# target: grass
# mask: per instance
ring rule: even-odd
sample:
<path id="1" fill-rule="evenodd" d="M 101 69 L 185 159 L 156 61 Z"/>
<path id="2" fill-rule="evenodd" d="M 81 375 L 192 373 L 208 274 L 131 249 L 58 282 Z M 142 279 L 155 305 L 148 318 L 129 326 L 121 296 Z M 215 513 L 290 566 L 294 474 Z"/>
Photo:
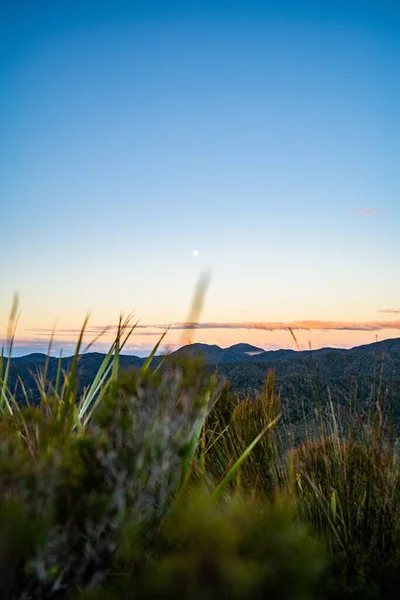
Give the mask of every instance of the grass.
<path id="1" fill-rule="evenodd" d="M 375 413 L 364 419 L 354 410 L 343 424 L 331 397 L 329 414 L 323 414 L 316 398 L 309 398 L 317 407 L 312 437 L 295 447 L 290 445 L 272 370 L 267 375 L 264 391 L 252 397 L 238 398 L 197 360 L 165 358 L 155 370 L 151 365 L 160 341 L 140 370 L 120 373 L 119 356 L 136 327 L 131 318 L 120 318 L 115 338 L 92 383 L 79 394 L 79 363 L 87 320 L 83 324 L 69 372 L 61 372 L 61 360 L 54 381 L 47 378 L 47 362 L 35 378 L 40 394 L 39 406 L 20 406 L 9 388 L 10 360 L 2 351 L 0 362 L 0 579 L 3 598 L 114 598 L 119 597 L 228 598 L 397 598 L 400 588 L 400 467 L 395 440 L 390 436 L 377 399 Z M 10 319 L 8 353 L 10 357 L 18 318 L 16 302 Z"/>

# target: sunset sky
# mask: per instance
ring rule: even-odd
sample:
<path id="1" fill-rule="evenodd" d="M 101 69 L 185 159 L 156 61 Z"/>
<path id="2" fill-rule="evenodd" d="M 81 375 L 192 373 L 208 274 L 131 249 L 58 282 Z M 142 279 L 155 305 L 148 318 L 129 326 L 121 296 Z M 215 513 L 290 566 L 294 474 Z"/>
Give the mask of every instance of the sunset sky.
<path id="1" fill-rule="evenodd" d="M 15 354 L 45 350 L 50 333 L 57 320 L 55 351 L 70 352 L 86 313 L 91 312 L 88 340 L 105 325 L 116 323 L 120 312 L 134 312 L 140 323 L 126 351 L 146 355 L 166 325 L 172 326 L 165 342 L 172 347 L 189 340 L 229 345 L 243 340 L 265 348 L 294 347 L 288 327 L 293 327 L 301 345 L 347 347 L 400 335 L 400 3 L 387 0 L 263 1 L 77 1 L 3 0 L 0 4 L 0 184 L 2 272 L 0 302 L 0 345 L 4 343 L 13 294 L 18 291 L 21 311 Z M 211 275 L 198 328 L 183 335 L 182 326 L 188 316 L 196 283 L 203 272 Z M 109 337 L 95 348 L 106 349 Z"/>

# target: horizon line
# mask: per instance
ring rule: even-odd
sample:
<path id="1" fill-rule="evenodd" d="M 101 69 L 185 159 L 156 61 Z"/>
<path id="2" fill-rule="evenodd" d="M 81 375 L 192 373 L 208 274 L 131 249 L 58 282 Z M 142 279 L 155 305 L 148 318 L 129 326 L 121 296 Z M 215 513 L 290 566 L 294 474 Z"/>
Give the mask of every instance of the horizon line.
<path id="1" fill-rule="evenodd" d="M 344 346 L 342 345 L 332 345 L 313 347 L 309 343 L 305 344 L 298 344 L 294 343 L 294 347 L 290 348 L 276 345 L 272 348 L 265 348 L 244 342 L 240 342 L 226 346 L 221 346 L 218 344 L 211 344 L 204 342 L 191 342 L 182 345 L 176 344 L 170 344 L 173 348 L 166 354 L 191 346 L 198 345 L 211 347 L 216 346 L 222 350 L 226 350 L 239 345 L 248 345 L 262 352 L 274 352 L 282 350 L 292 350 L 296 352 L 312 351 L 316 351 L 324 349 L 341 350 L 349 350 L 365 346 L 369 346 L 375 344 L 381 344 L 388 341 L 400 339 L 400 336 L 396 338 L 386 338 L 382 340 L 377 340 L 368 343 Z M 51 358 L 60 358 L 54 356 L 46 351 L 39 350 L 18 356 L 20 358 L 36 354 L 42 354 Z M 60 353 L 64 359 L 72 356 L 76 353 L 71 349 L 66 350 L 66 354 L 63 354 L 64 347 L 53 348 Z M 91 350 L 92 346 L 80 353 L 79 356 L 91 353 L 107 354 L 107 351 L 95 350 Z M 136 356 L 143 359 L 149 355 L 140 356 L 132 351 L 123 353 L 120 356 Z M 29 350 L 29 346 L 19 346 L 17 345 L 12 347 L 20 351 Z M 6 345 L 2 344 L 4 352 L 4 358 L 10 358 L 6 351 Z M 140 348 L 136 348 L 137 351 L 143 353 Z M 157 355 L 164 353 L 161 350 Z M 151 349 L 147 351 L 151 354 Z M 0 340 L 1 343 L 5 340 Z"/>

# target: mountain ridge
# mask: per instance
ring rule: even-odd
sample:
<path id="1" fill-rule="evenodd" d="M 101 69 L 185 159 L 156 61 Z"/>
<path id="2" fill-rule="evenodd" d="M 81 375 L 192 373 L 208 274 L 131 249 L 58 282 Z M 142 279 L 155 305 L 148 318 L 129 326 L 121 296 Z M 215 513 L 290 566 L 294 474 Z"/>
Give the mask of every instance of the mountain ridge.
<path id="1" fill-rule="evenodd" d="M 225 362 L 236 362 L 247 359 L 257 361 L 287 357 L 318 356 L 328 353 L 340 353 L 344 354 L 358 352 L 369 353 L 382 349 L 392 352 L 400 352 L 400 337 L 378 341 L 348 348 L 325 347 L 314 349 L 297 350 L 284 348 L 272 350 L 267 350 L 245 343 L 238 343 L 225 348 L 219 346 L 215 344 L 195 343 L 183 346 L 168 354 L 172 356 L 203 354 L 208 364 L 218 364 L 221 359 Z M 11 363 L 20 364 L 28 363 L 35 364 L 45 363 L 47 359 L 51 361 L 59 361 L 58 357 L 48 355 L 44 353 L 30 353 L 19 357 L 11 357 Z M 132 354 L 120 354 L 123 361 L 144 362 L 147 357 L 142 357 Z M 79 355 L 80 359 L 84 357 L 105 357 L 107 353 L 95 352 L 89 352 Z M 68 356 L 61 359 L 67 361 L 72 358 Z M 165 355 L 159 354 L 154 358 L 158 359 Z M 230 361 L 225 360 L 227 356 L 232 357 Z"/>
<path id="2" fill-rule="evenodd" d="M 229 383 L 230 390 L 239 396 L 252 395 L 264 388 L 268 370 L 274 370 L 276 391 L 280 395 L 282 409 L 287 416 L 286 423 L 296 424 L 292 433 L 300 440 L 302 435 L 304 422 L 311 423 L 314 419 L 316 394 L 327 411 L 331 410 L 331 401 L 335 402 L 345 419 L 350 407 L 355 402 L 368 412 L 378 401 L 382 403 L 382 413 L 386 416 L 391 415 L 396 425 L 396 430 L 400 435 L 400 337 L 346 349 L 340 348 L 324 348 L 313 350 L 294 350 L 290 349 L 264 350 L 249 344 L 236 344 L 225 349 L 217 345 L 195 344 L 184 346 L 169 354 L 173 357 L 204 355 L 207 370 L 212 373 L 218 368 L 219 377 Z M 25 403 L 24 389 L 29 395 L 29 401 L 35 404 L 40 401 L 37 385 L 37 376 L 45 364 L 46 354 L 35 353 L 10 360 L 8 388 L 16 394 L 17 401 Z M 82 390 L 92 383 L 106 355 L 98 352 L 89 352 L 79 356 L 78 367 L 79 389 Z M 146 359 L 133 355 L 121 354 L 119 360 L 121 370 L 139 369 Z M 48 382 L 55 382 L 59 359 L 49 356 L 47 375 Z M 61 358 L 61 369 L 67 373 L 71 367 L 73 357 Z M 159 355 L 153 358 L 156 367 L 161 362 L 163 355 Z"/>

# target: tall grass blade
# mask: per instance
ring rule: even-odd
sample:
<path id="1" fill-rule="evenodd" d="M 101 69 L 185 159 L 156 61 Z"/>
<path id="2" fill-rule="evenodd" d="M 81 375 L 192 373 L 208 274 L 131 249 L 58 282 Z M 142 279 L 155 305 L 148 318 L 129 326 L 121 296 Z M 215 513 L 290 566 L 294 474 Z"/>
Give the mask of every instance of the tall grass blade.
<path id="1" fill-rule="evenodd" d="M 2 351 L 1 369 L 0 372 L 1 376 L 0 395 L 0 411 L 2 411 L 5 405 L 12 415 L 12 411 L 10 401 L 12 402 L 12 395 L 8 389 L 8 380 L 11 364 L 11 357 L 15 334 L 20 314 L 18 311 L 18 294 L 15 294 L 14 296 L 7 329 L 8 356 L 4 376 L 2 374 L 3 369 L 4 349 Z M 6 395 L 10 394 L 10 399 Z"/>
<path id="2" fill-rule="evenodd" d="M 59 387 L 61 370 L 62 360 L 62 350 L 61 348 L 60 355 L 58 360 L 57 369 L 55 383 L 54 388 L 54 392 L 57 397 L 59 393 Z"/>
<path id="3" fill-rule="evenodd" d="M 151 353 L 141 368 L 142 372 L 145 373 L 148 369 L 149 368 L 154 357 L 159 347 L 162 342 L 168 331 L 168 329 L 166 329 L 166 330 L 161 336 Z"/>

